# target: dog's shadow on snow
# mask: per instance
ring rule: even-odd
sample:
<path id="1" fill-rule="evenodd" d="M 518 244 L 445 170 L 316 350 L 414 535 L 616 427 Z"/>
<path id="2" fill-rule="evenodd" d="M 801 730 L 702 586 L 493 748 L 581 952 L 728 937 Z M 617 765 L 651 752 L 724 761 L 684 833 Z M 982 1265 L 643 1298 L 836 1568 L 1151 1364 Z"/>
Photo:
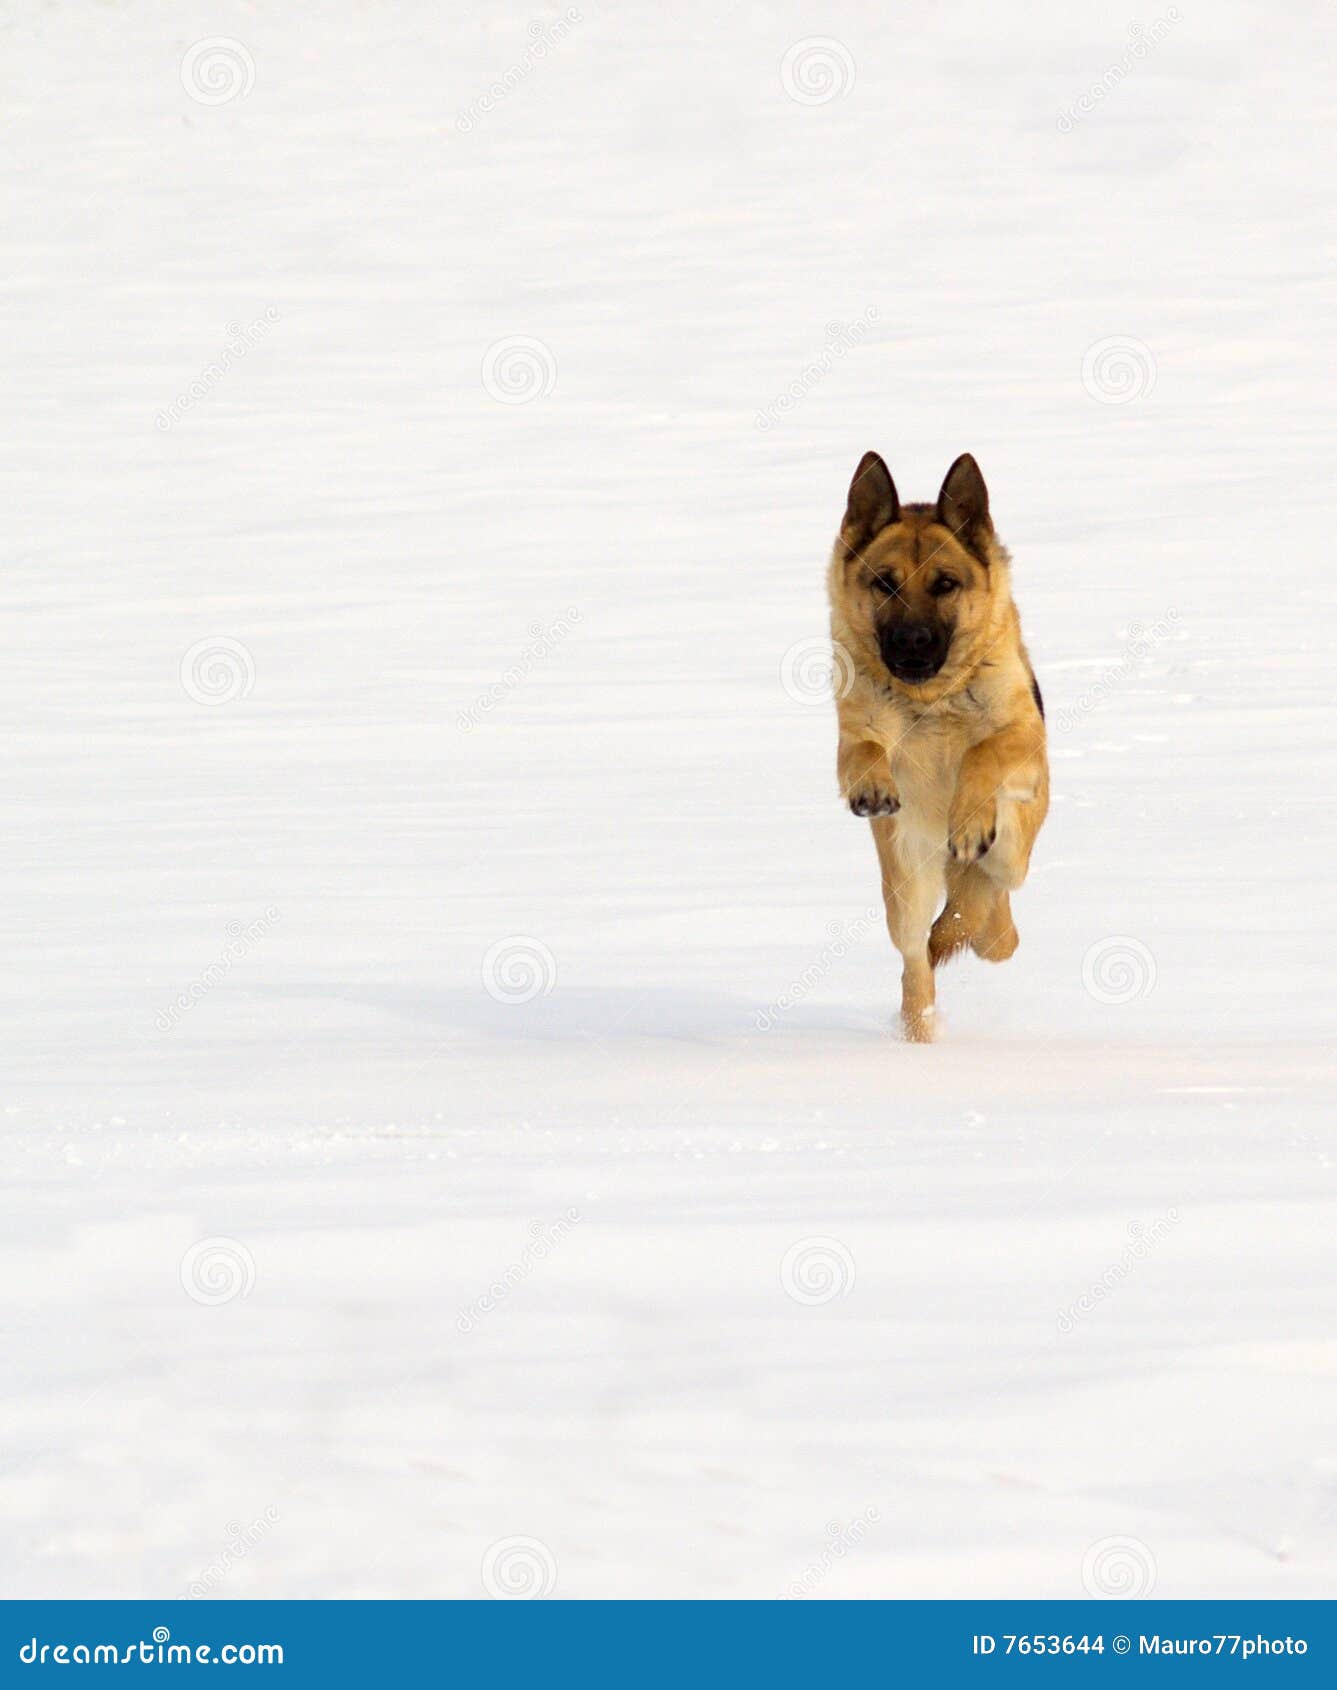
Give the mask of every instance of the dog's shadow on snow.
<path id="1" fill-rule="evenodd" d="M 836 1031 L 861 1033 L 880 1030 L 876 1019 L 849 1007 L 801 1003 L 781 1011 L 734 994 L 706 988 L 668 986 L 586 987 L 557 983 L 528 995 L 528 985 L 498 997 L 479 987 L 414 988 L 392 983 L 361 982 L 354 984 L 309 983 L 269 989 L 264 995 L 289 1001 L 370 1009 L 394 1020 L 430 1025 L 446 1036 L 562 1041 L 660 1038 L 693 1042 Z"/>

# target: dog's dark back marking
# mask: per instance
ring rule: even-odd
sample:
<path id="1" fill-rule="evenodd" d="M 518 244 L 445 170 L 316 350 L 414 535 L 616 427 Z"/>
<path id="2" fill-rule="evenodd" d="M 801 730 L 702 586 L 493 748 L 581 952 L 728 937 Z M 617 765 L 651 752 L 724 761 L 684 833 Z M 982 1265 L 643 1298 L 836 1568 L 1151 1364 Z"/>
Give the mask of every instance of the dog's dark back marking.
<path id="1" fill-rule="evenodd" d="M 1042 721 L 1045 719 L 1045 708 L 1040 687 L 1034 673 L 1031 673 L 1031 693 Z"/>

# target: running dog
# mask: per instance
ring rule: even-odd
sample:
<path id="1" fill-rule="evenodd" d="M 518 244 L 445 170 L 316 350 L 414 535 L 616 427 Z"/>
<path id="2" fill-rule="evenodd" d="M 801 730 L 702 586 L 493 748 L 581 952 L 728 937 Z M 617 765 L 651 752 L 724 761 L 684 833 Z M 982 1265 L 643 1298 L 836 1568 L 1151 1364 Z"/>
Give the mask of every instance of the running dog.
<path id="1" fill-rule="evenodd" d="M 1048 809 L 1049 786 L 1043 699 L 1025 648 L 1011 591 L 1010 556 L 994 532 L 985 482 L 973 457 L 965 453 L 951 465 L 934 504 L 902 504 L 884 460 L 868 451 L 855 472 L 828 573 L 839 729 L 837 768 L 840 791 L 853 814 L 869 820 L 879 859 L 888 930 L 903 960 L 901 1017 L 907 1039 L 926 1043 L 934 1038 L 935 968 L 967 947 L 992 962 L 1010 958 L 1019 943 L 1009 898 L 1026 878 L 1033 846 Z"/>

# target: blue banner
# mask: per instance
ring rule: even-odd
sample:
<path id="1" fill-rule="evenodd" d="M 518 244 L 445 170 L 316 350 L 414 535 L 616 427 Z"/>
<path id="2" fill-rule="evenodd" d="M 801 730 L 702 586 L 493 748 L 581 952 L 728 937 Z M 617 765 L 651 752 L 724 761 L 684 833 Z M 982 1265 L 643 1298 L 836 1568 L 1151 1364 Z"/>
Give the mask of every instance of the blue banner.
<path id="1" fill-rule="evenodd" d="M 161 1602 L 32 1601 L 2 1603 L 4 1682 L 99 1681 L 119 1669 L 181 1682 L 219 1666 L 286 1687 L 410 1682 L 604 1686 L 731 1687 L 759 1680 L 816 1690 L 866 1675 L 871 1684 L 973 1685 L 1134 1682 L 1150 1672 L 1173 1682 L 1333 1683 L 1337 1653 L 1337 1603 L 1264 1601 L 547 1602 L 497 1601 L 470 1602 Z"/>

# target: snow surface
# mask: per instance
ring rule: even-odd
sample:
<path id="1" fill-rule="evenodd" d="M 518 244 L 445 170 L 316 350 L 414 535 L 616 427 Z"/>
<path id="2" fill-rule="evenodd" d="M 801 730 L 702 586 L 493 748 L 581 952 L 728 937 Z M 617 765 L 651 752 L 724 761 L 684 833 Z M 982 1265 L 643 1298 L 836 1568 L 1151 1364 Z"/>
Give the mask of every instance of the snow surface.
<path id="1" fill-rule="evenodd" d="M 625 1595 L 1332 1595 L 1337 1567 L 1337 1286 L 1334 1282 L 1332 643 L 1328 18 L 1319 5 L 1148 8 L 1139 37 L 1107 6 L 837 5 L 525 8 L 115 3 L 6 9 L 4 176 L 6 847 L 3 1594 L 14 1596 L 471 1596 L 515 1553 L 512 1581 L 564 1596 Z M 983 464 L 1050 713 L 1054 798 L 1005 968 L 965 961 L 941 979 L 942 1043 L 910 1049 L 893 1032 L 898 968 L 876 914 L 871 841 L 834 797 L 834 711 L 819 682 L 823 567 L 851 468 L 868 446 L 886 454 L 905 497 L 929 497 L 960 450 Z M 185 86 L 213 37 L 242 44 L 214 81 Z"/>

